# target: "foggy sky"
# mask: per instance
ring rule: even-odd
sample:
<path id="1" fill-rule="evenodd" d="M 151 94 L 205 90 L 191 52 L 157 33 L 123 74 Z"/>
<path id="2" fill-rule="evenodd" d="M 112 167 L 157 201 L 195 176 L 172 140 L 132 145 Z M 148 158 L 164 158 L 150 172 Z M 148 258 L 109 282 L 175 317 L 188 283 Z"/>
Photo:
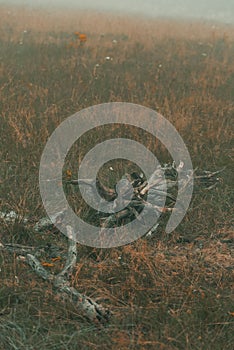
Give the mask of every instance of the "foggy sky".
<path id="1" fill-rule="evenodd" d="M 13 3 L 18 4 L 29 4 L 35 6 L 59 6 L 70 7 L 72 6 L 78 8 L 92 9 L 101 11 L 124 12 L 132 14 L 140 14 L 155 17 L 162 16 L 171 17 L 194 18 L 213 20 L 215 20 L 227 23 L 234 23 L 234 0 L 117 0 L 41 0 L 0 0 L 0 4 L 5 3 L 9 4 Z"/>

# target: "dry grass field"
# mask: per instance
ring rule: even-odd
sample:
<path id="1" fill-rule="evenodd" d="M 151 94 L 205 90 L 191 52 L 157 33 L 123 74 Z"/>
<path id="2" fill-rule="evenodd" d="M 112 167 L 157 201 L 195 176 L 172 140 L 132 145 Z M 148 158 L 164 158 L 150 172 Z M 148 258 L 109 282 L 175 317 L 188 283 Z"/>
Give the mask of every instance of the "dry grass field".
<path id="1" fill-rule="evenodd" d="M 0 210 L 16 212 L 31 219 L 26 226 L 21 222 L 9 223 L 1 222 L 0 241 L 30 246 L 57 245 L 61 248 L 61 259 L 46 267 L 52 271 L 59 271 L 64 264 L 63 253 L 66 248 L 66 239 L 55 230 L 39 234 L 32 231 L 33 224 L 45 215 L 39 191 L 38 177 L 40 157 L 49 136 L 58 125 L 70 115 L 87 107 L 106 102 L 122 101 L 136 103 L 160 112 L 177 128 L 189 150 L 194 168 L 213 171 L 225 168 L 221 175 L 222 179 L 217 187 L 209 191 L 196 189 L 190 208 L 182 222 L 172 234 L 165 234 L 165 222 L 168 218 L 162 220 L 157 233 L 150 241 L 143 238 L 126 246 L 106 250 L 78 246 L 78 260 L 72 279 L 72 285 L 110 309 L 113 314 L 109 324 L 100 328 L 89 322 L 70 305 L 57 300 L 50 284 L 41 280 L 28 266 L 18 260 L 16 255 L 0 250 L 0 350 L 124 349 L 199 350 L 232 350 L 234 341 L 233 264 L 233 223 L 232 218 L 233 196 L 234 45 L 234 28 L 215 23 L 180 22 L 165 20 L 149 20 L 87 12 L 40 10 L 0 6 L 0 151 L 1 158 L 0 177 Z M 68 170 L 76 174 L 80 161 L 90 147 L 102 139 L 118 135 L 119 130 L 105 128 L 101 133 L 97 128 L 77 141 L 78 154 L 71 153 L 64 167 L 64 179 Z M 166 150 L 148 135 L 143 135 L 132 129 L 132 135 L 153 151 L 161 162 L 168 162 Z M 112 163 L 115 172 L 111 176 L 120 176 L 126 164 Z M 86 35 L 88 40 L 81 45 L 74 34 L 77 31 Z M 121 130 L 125 137 L 130 136 L 131 130 Z M 108 166 L 103 173 L 108 179 Z"/>

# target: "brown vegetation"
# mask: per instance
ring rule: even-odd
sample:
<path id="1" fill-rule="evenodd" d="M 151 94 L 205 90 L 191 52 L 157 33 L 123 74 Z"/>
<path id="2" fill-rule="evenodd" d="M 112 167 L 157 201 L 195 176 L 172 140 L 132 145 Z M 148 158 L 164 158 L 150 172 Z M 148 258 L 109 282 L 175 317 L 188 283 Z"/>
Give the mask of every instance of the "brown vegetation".
<path id="1" fill-rule="evenodd" d="M 183 138 L 190 152 L 194 167 L 214 171 L 227 166 L 222 175 L 222 183 L 210 192 L 197 190 L 189 211 L 180 226 L 170 235 L 165 234 L 163 220 L 155 237 L 150 240 L 141 239 L 133 244 L 109 250 L 95 249 L 83 246 L 78 246 L 78 259 L 72 283 L 78 290 L 113 310 L 113 319 L 108 328 L 98 329 L 83 319 L 70 304 L 57 303 L 51 286 L 42 281 L 22 262 L 5 252 L 0 252 L 0 349 L 7 349 L 141 349 L 228 349 L 233 349 L 233 311 L 231 282 L 233 269 L 233 228 L 231 220 L 233 171 L 231 167 L 233 142 L 234 48 L 233 29 L 214 23 L 180 23 L 163 20 L 139 20 L 92 13 L 48 12 L 1 6 L 0 53 L 0 75 L 1 161 L 0 178 L 1 210 L 8 211 L 13 210 L 24 216 L 29 216 L 33 224 L 26 227 L 23 223 L 1 224 L 0 241 L 34 245 L 48 245 L 47 264 L 52 263 L 49 248 L 55 244 L 59 246 L 61 258 L 46 267 L 57 273 L 64 264 L 63 253 L 67 241 L 56 232 L 34 233 L 31 228 L 39 218 L 45 215 L 38 188 L 38 172 L 41 153 L 50 134 L 68 116 L 88 106 L 111 101 L 124 101 L 144 105 L 161 113 L 173 123 Z M 64 167 L 64 178 L 76 173 L 80 160 L 91 147 L 102 139 L 99 128 L 80 138 L 71 151 Z M 106 137 L 131 135 L 157 154 L 161 162 L 170 160 L 165 148 L 153 138 L 134 129 L 114 129 L 102 128 L 102 135 Z M 110 177 L 109 165 L 116 169 L 110 180 L 113 184 L 122 174 L 128 164 L 120 161 L 106 165 L 102 170 L 102 180 Z M 68 47 L 75 31 L 87 34 L 87 40 L 83 46 Z M 90 213 L 77 201 L 77 210 L 88 217 Z"/>

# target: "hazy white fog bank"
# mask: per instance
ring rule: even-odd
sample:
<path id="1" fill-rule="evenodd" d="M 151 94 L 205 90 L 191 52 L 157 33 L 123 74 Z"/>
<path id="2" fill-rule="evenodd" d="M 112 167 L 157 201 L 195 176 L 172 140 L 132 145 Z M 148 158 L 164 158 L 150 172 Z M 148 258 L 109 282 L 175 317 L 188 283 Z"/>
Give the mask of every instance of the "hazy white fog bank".
<path id="1" fill-rule="evenodd" d="M 141 14 L 153 17 L 170 17 L 189 18 L 220 21 L 226 23 L 234 23 L 234 0 L 165 0 L 120 0 L 118 1 L 110 0 L 37 0 L 0 0 L 0 4 L 20 4 L 38 6 L 42 7 L 47 6 L 51 7 L 53 6 L 73 7 L 87 9 L 92 9 L 101 11 L 124 12 L 132 14 Z"/>

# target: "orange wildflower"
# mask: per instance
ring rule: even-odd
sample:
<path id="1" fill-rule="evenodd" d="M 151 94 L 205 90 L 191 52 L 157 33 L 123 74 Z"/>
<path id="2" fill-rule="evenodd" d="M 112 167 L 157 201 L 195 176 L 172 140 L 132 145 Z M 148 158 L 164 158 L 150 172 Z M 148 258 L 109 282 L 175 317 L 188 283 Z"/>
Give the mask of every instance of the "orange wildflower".
<path id="1" fill-rule="evenodd" d="M 79 37 L 80 42 L 82 42 L 82 43 L 87 41 L 87 37 L 86 34 L 80 34 Z"/>

